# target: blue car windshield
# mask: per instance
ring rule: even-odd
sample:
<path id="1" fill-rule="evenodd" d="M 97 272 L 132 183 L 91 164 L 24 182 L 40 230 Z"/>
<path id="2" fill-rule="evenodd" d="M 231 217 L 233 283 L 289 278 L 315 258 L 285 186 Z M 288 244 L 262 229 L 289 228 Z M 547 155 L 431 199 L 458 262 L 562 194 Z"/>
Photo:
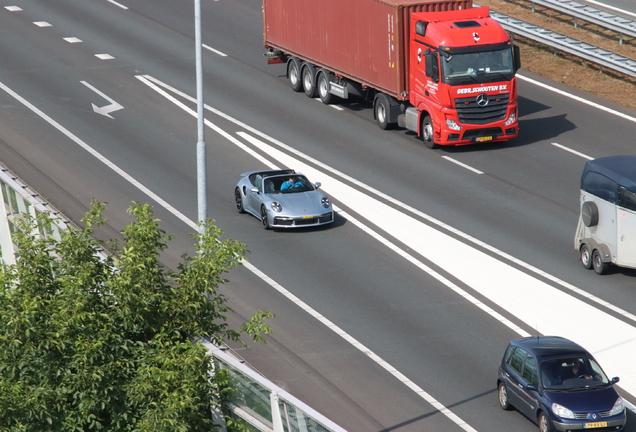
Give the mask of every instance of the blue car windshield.
<path id="1" fill-rule="evenodd" d="M 541 363 L 541 378 L 543 387 L 547 390 L 572 391 L 581 390 L 609 385 L 611 383 L 601 368 L 593 358 L 585 357 L 578 358 L 565 358 L 545 361 Z"/>
<path id="2" fill-rule="evenodd" d="M 282 194 L 305 192 L 313 190 L 315 189 L 305 176 L 299 175 L 287 175 L 283 176 L 266 177 L 263 182 L 265 194 L 275 194 L 284 193 Z"/>

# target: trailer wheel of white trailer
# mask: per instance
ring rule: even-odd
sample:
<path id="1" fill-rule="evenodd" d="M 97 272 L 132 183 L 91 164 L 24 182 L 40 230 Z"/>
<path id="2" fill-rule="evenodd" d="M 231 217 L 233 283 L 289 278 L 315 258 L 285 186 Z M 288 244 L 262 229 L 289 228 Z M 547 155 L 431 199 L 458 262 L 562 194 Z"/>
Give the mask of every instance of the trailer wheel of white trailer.
<path id="1" fill-rule="evenodd" d="M 587 269 L 591 269 L 592 267 L 592 254 L 588 245 L 587 244 L 583 244 L 580 248 L 580 258 L 583 266 Z"/>
<path id="2" fill-rule="evenodd" d="M 301 68 L 300 61 L 296 58 L 291 58 L 288 64 L 288 70 L 287 72 L 291 87 L 294 92 L 299 92 L 303 89 L 301 77 Z"/>
<path id="3" fill-rule="evenodd" d="M 304 91 L 307 96 L 311 98 L 314 98 L 316 94 L 315 69 L 313 65 L 309 63 L 305 62 L 302 67 L 302 82 Z"/>
<path id="4" fill-rule="evenodd" d="M 601 253 L 598 249 L 595 249 L 592 255 L 592 262 L 594 270 L 598 275 L 601 275 L 605 273 L 609 266 L 609 263 L 604 262 L 602 258 Z"/>
<path id="5" fill-rule="evenodd" d="M 334 101 L 335 96 L 329 92 L 330 74 L 325 69 L 320 69 L 317 73 L 317 85 L 318 95 L 321 101 L 325 104 L 329 104 Z"/>
<path id="6" fill-rule="evenodd" d="M 434 142 L 434 129 L 431 117 L 427 115 L 423 117 L 421 124 L 421 129 L 420 134 L 423 141 L 428 148 L 434 149 L 439 146 Z"/>

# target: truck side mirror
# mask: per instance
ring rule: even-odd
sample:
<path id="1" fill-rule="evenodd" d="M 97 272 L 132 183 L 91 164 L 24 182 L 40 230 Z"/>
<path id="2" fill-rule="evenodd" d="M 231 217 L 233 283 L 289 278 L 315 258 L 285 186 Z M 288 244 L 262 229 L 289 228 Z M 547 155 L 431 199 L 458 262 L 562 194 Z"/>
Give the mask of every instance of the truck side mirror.
<path id="1" fill-rule="evenodd" d="M 439 69 L 438 56 L 435 54 L 429 54 L 425 56 L 426 62 L 426 76 L 432 78 L 435 82 L 439 82 Z"/>
<path id="2" fill-rule="evenodd" d="M 423 36 L 425 36 L 426 32 L 426 28 L 428 23 L 424 21 L 417 21 L 415 27 L 415 31 L 416 35 Z"/>
<path id="3" fill-rule="evenodd" d="M 520 49 L 518 45 L 513 45 L 514 64 L 515 70 L 516 71 L 520 69 L 521 67 Z"/>

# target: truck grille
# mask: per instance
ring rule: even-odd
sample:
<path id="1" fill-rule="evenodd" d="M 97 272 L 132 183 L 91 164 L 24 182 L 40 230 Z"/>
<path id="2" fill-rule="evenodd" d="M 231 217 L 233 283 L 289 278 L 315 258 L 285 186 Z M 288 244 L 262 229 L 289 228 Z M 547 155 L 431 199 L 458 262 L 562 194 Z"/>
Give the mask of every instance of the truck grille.
<path id="1" fill-rule="evenodd" d="M 509 95 L 498 95 L 496 96 L 488 96 L 488 104 L 485 106 L 478 106 L 476 97 L 462 98 L 455 99 L 455 104 L 460 123 L 469 124 L 486 124 L 505 119 L 507 111 Z"/>

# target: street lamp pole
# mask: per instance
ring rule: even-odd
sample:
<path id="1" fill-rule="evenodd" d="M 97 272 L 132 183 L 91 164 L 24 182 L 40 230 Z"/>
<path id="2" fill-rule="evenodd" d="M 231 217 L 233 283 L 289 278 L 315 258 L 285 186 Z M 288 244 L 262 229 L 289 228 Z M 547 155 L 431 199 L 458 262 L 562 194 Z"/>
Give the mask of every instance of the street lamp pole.
<path id="1" fill-rule="evenodd" d="M 201 21 L 201 0 L 195 0 L 195 39 L 196 61 L 196 77 L 198 141 L 197 142 L 197 189 L 199 233 L 203 234 L 205 230 L 202 224 L 207 218 L 206 163 L 206 152 L 205 133 L 204 110 L 203 83 L 202 60 Z"/>

